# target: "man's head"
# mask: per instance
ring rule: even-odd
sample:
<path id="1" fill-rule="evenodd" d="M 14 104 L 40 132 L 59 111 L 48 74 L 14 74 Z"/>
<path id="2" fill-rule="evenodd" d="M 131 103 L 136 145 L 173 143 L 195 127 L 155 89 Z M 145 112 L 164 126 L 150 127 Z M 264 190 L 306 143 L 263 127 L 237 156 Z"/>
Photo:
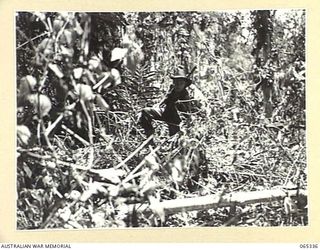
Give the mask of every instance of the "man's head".
<path id="1" fill-rule="evenodd" d="M 182 69 L 179 69 L 175 75 L 171 76 L 172 80 L 173 78 L 173 83 L 177 91 L 181 91 L 182 90 L 188 86 L 192 83 L 191 79 L 190 79 L 187 77 Z"/>
<path id="2" fill-rule="evenodd" d="M 185 88 L 190 85 L 190 81 L 189 79 L 179 78 L 173 78 L 173 83 L 175 87 L 175 88 L 177 91 L 181 91 Z"/>

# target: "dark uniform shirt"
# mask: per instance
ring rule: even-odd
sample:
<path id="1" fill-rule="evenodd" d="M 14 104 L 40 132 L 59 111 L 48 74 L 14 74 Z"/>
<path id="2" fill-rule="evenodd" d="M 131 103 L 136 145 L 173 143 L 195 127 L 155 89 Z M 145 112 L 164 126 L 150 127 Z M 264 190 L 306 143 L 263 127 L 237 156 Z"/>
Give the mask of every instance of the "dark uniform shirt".
<path id="1" fill-rule="evenodd" d="M 177 104 L 175 103 L 179 100 L 189 100 L 190 98 L 188 91 L 184 88 L 183 90 L 178 92 L 175 88 L 174 85 L 171 85 L 166 95 L 162 100 L 159 105 L 161 114 L 163 119 L 166 120 L 178 123 L 180 122 L 180 119 L 177 112 L 177 108 L 180 111 L 185 112 L 189 111 L 189 102 L 184 102 Z"/>
<path id="2" fill-rule="evenodd" d="M 160 103 L 160 106 L 166 105 L 167 106 L 175 106 L 175 103 L 179 100 L 188 100 L 190 99 L 188 91 L 184 88 L 183 90 L 178 92 L 175 88 L 174 85 L 171 85 L 168 91 L 165 96 Z"/>
<path id="3" fill-rule="evenodd" d="M 165 96 L 160 103 L 152 107 L 148 108 L 144 108 L 140 114 L 139 122 L 146 132 L 147 136 L 151 135 L 154 131 L 153 127 L 151 123 L 153 119 L 165 121 L 169 126 L 169 131 L 170 135 L 174 135 L 175 133 L 179 132 L 179 124 L 181 123 L 181 119 L 178 113 L 178 109 L 183 112 L 187 112 L 190 111 L 190 106 L 189 101 L 180 103 L 177 103 L 177 101 L 181 100 L 188 100 L 190 99 L 188 91 L 185 88 L 180 91 L 176 91 L 175 85 L 172 84 L 169 89 Z"/>

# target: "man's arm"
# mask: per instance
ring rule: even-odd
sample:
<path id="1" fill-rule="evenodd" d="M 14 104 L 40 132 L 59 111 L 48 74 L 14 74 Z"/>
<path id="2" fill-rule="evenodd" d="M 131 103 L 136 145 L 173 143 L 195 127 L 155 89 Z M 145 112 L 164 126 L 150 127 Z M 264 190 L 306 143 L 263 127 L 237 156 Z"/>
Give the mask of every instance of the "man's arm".
<path id="1" fill-rule="evenodd" d="M 172 99 L 174 99 L 174 85 L 172 85 L 174 84 L 170 85 L 169 89 L 166 94 L 164 98 L 163 98 L 159 104 L 159 105 L 168 104 L 171 102 L 172 103 L 176 102 Z"/>
<path id="2" fill-rule="evenodd" d="M 179 111 L 186 112 L 190 113 L 191 111 L 191 99 L 189 93 L 185 88 L 181 94 L 180 93 L 179 100 L 182 101 L 178 103 L 177 107 Z"/>

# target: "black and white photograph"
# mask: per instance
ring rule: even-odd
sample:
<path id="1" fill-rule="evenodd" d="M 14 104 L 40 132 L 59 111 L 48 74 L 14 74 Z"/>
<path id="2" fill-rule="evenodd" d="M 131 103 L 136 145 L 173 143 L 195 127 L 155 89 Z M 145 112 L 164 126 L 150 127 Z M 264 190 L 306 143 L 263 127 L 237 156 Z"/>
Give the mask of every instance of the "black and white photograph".
<path id="1" fill-rule="evenodd" d="M 227 10 L 216 11 L 126 12 L 15 11 L 16 140 L 16 230 L 76 230 L 117 228 L 258 227 L 308 227 L 308 175 L 306 149 L 306 9 L 249 9 Z"/>

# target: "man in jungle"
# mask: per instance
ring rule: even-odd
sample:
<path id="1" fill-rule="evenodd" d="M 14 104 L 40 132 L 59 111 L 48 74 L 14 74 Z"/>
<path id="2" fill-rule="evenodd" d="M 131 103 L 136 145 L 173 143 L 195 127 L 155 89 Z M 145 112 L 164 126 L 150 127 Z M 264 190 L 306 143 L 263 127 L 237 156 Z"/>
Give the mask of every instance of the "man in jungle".
<path id="1" fill-rule="evenodd" d="M 190 105 L 189 103 L 190 99 L 189 94 L 186 88 L 191 85 L 192 81 L 187 77 L 182 69 L 179 69 L 175 75 L 171 76 L 173 82 L 162 101 L 152 107 L 143 108 L 139 114 L 138 122 L 144 129 L 145 133 L 148 137 L 154 133 L 154 129 L 152 125 L 152 120 L 158 120 L 166 122 L 169 128 L 169 135 L 172 136 L 176 134 L 180 131 L 180 127 L 181 119 L 178 113 L 178 109 L 184 112 L 190 112 Z M 180 99 L 181 103 L 177 103 Z"/>

